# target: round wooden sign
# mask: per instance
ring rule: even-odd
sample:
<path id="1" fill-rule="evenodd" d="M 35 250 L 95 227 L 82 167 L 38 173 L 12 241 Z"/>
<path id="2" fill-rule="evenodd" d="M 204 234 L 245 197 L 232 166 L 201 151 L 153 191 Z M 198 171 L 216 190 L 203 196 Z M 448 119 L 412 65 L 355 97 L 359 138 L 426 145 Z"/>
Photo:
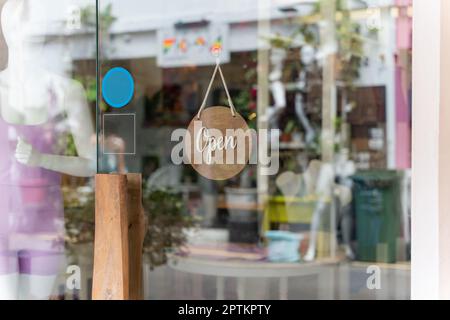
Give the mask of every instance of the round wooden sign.
<path id="1" fill-rule="evenodd" d="M 195 116 L 188 127 L 188 133 L 185 139 L 185 148 L 189 162 L 198 173 L 207 178 L 213 180 L 226 180 L 236 175 L 243 170 L 249 160 L 252 147 L 252 138 L 251 133 L 245 120 L 236 112 L 232 113 L 229 107 L 215 106 L 204 109 L 200 114 L 200 117 Z"/>

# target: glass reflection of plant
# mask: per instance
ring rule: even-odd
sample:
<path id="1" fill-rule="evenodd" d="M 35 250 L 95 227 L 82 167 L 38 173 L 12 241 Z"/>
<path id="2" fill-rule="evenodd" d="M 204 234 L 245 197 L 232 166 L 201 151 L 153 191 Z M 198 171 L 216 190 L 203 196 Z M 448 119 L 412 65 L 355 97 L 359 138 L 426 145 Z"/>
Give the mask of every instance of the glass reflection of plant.
<path id="1" fill-rule="evenodd" d="M 77 259 L 78 253 L 77 245 L 88 244 L 92 243 L 94 240 L 95 209 L 94 192 L 80 192 L 80 190 L 74 190 L 70 187 L 64 186 L 62 187 L 64 203 L 65 239 L 65 245 L 68 252 L 68 257 L 74 260 L 70 263 L 78 263 Z"/>
<path id="2" fill-rule="evenodd" d="M 194 219 L 188 215 L 181 193 L 175 191 L 170 189 L 155 189 L 153 190 L 147 190 L 143 202 L 148 221 L 148 227 L 146 235 L 144 239 L 144 253 L 148 256 L 151 268 L 163 265 L 167 262 L 169 253 L 185 253 L 184 247 L 187 241 L 187 237 L 185 230 L 194 226 Z"/>
<path id="3" fill-rule="evenodd" d="M 347 5 L 347 0 L 336 0 L 336 10 L 340 17 L 336 24 L 336 37 L 338 50 L 336 54 L 337 58 L 338 80 L 343 82 L 344 86 L 348 88 L 352 88 L 355 81 L 359 78 L 364 56 L 364 37 L 362 33 L 360 23 L 351 20 L 351 11 Z M 293 37 L 301 35 L 305 44 L 310 45 L 317 49 L 320 47 L 320 38 L 315 25 L 311 24 L 302 24 L 292 36 Z M 317 4 L 314 14 L 320 14 L 320 5 L 327 5 L 327 0 Z M 377 31 L 372 29 L 368 31 L 371 35 Z"/>
<path id="4" fill-rule="evenodd" d="M 253 92 L 252 88 L 247 90 L 242 90 L 234 99 L 234 104 L 236 109 L 243 118 L 246 119 L 249 128 L 256 129 L 256 103 L 254 103 Z"/>
<path id="5" fill-rule="evenodd" d="M 75 76 L 74 74 L 74 79 L 82 84 L 85 90 L 86 98 L 90 105 L 95 105 L 97 98 L 97 83 L 95 74 L 92 75 L 93 65 L 87 61 L 79 65 L 80 69 Z M 105 37 L 110 38 L 110 28 L 117 19 L 112 13 L 112 4 L 108 4 L 99 14 L 99 32 Z M 95 32 L 96 24 L 96 8 L 92 5 L 88 5 L 80 9 L 80 20 L 82 27 L 91 32 Z M 72 135 L 63 136 L 62 134 L 58 142 L 58 147 L 62 150 L 64 150 L 64 155 L 69 156 L 76 156 L 76 150 Z M 99 102 L 99 106 L 102 111 L 107 111 L 108 107 L 102 100 Z"/>
<path id="6" fill-rule="evenodd" d="M 185 253 L 184 248 L 187 242 L 186 229 L 194 227 L 194 219 L 188 215 L 181 193 L 175 191 L 170 189 L 157 189 L 146 192 L 143 200 L 145 211 L 147 218 L 147 231 L 144 240 L 144 253 L 148 256 L 151 269 L 163 265 L 167 262 L 169 254 L 173 253 L 177 253 L 181 254 Z M 95 221 L 94 216 L 95 208 L 94 194 L 90 193 L 81 195 L 85 199 L 80 204 L 80 194 L 76 195 L 64 189 L 65 211 L 66 247 L 69 252 L 73 253 L 72 258 L 76 256 L 76 245 L 87 243 L 92 243 L 94 239 L 94 229 Z"/>
<path id="7" fill-rule="evenodd" d="M 336 5 L 336 14 L 340 17 L 336 23 L 336 39 L 338 43 L 338 50 L 337 54 L 339 67 L 339 76 L 340 80 L 345 81 L 350 87 L 359 77 L 359 73 L 364 55 L 364 37 L 362 33 L 360 23 L 351 20 L 351 10 L 349 7 L 349 0 L 334 0 Z M 319 47 L 320 40 L 317 33 L 313 32 L 310 25 L 304 24 L 299 27 L 298 32 L 303 35 L 305 43 Z M 322 0 L 316 4 L 313 15 L 320 15 L 320 6 L 329 4 L 330 0 Z M 369 28 L 369 36 L 377 33 L 377 28 Z M 363 5 L 368 6 L 364 1 L 360 1 Z"/>
<path id="8" fill-rule="evenodd" d="M 256 92 L 255 88 L 257 80 L 256 61 L 256 53 L 243 53 L 243 57 L 248 60 L 242 65 L 243 71 L 242 83 L 238 90 L 231 90 L 232 99 L 235 107 L 238 112 L 247 122 L 249 128 L 256 129 L 256 119 L 257 115 L 256 113 L 257 109 L 256 102 Z M 225 105 L 229 105 L 226 99 L 223 99 L 222 103 Z"/>
<path id="9" fill-rule="evenodd" d="M 334 0 L 336 5 L 336 17 L 340 17 L 336 21 L 336 39 L 337 43 L 336 60 L 336 83 L 342 94 L 342 103 L 347 111 L 351 110 L 353 106 L 352 101 L 346 101 L 349 94 L 354 88 L 356 82 L 359 78 L 365 55 L 364 48 L 365 40 L 376 35 L 377 30 L 371 27 L 365 35 L 359 22 L 352 20 L 351 11 L 348 4 L 348 0 Z M 291 48 L 293 43 L 300 38 L 301 47 L 306 46 L 312 47 L 316 52 L 320 52 L 321 48 L 321 42 L 319 28 L 316 23 L 312 23 L 306 19 L 296 30 L 290 37 L 279 37 L 271 40 L 272 46 L 276 47 Z M 314 63 L 314 68 L 310 67 L 306 74 L 306 86 L 304 89 L 304 94 L 309 96 L 307 109 L 314 113 L 310 115 L 313 123 L 312 124 L 316 129 L 320 129 L 320 121 L 321 99 L 311 99 L 311 94 L 314 90 L 307 82 L 314 84 L 321 80 L 321 71 L 320 64 Z M 320 6 L 331 4 L 329 0 L 323 0 L 316 3 L 312 16 L 316 16 L 320 18 L 321 10 Z M 341 131 L 339 127 L 346 120 L 336 117 L 337 132 Z M 307 67 L 301 64 L 300 69 Z M 314 149 L 319 152 L 320 148 Z"/>
<path id="10" fill-rule="evenodd" d="M 360 76 L 360 70 L 364 56 L 364 42 L 361 30 L 360 24 L 351 20 L 350 12 L 347 8 L 345 0 L 337 0 L 337 11 L 341 13 L 342 18 L 337 25 L 338 55 L 339 78 L 343 83 L 344 87 L 349 89 L 353 87 L 354 83 Z"/>
<path id="11" fill-rule="evenodd" d="M 99 12 L 99 19 L 98 21 L 99 33 L 103 40 L 109 39 L 110 35 L 110 29 L 113 24 L 117 19 L 112 13 L 112 5 L 110 2 L 104 9 Z M 80 9 L 80 19 L 82 26 L 88 29 L 95 29 L 97 25 L 96 18 L 96 7 L 93 5 L 89 5 Z M 104 53 L 103 51 L 99 53 Z"/>
<path id="12" fill-rule="evenodd" d="M 91 187 L 78 187 L 80 182 L 73 184 L 71 183 L 67 185 L 63 184 L 62 189 L 63 193 L 64 203 L 66 239 L 65 243 L 71 259 L 75 259 L 79 255 L 77 245 L 90 244 L 94 241 L 95 207 L 94 195 Z M 73 76 L 74 79 L 83 85 L 88 103 L 92 106 L 93 113 L 95 110 L 95 105 L 97 98 L 97 83 L 94 70 L 95 56 L 93 52 L 92 59 L 79 62 Z M 87 6 L 80 9 L 80 19 L 82 27 L 88 32 L 94 33 L 96 25 L 96 13 L 95 6 Z M 100 12 L 99 19 L 99 25 L 101 34 L 109 36 L 109 31 L 116 18 L 112 14 L 112 7 L 110 3 Z M 72 134 L 59 134 L 57 147 L 65 156 L 76 156 L 76 150 Z M 100 107 L 104 111 L 106 106 L 103 101 L 99 101 Z"/>
<path id="13" fill-rule="evenodd" d="M 99 55 L 101 60 L 106 61 L 107 53 L 112 52 L 113 49 L 110 44 L 111 36 L 110 30 L 112 26 L 117 19 L 112 13 L 112 4 L 108 4 L 104 9 L 100 11 L 98 20 L 99 26 L 100 44 L 99 48 L 100 50 Z M 88 30 L 95 30 L 96 26 L 96 9 L 94 5 L 89 5 L 80 9 L 80 17 L 81 25 Z M 88 101 L 94 103 L 97 98 L 97 83 L 95 75 L 83 73 L 83 76 L 77 79 L 84 85 Z M 99 105 L 102 111 L 107 111 L 107 106 L 103 101 L 99 101 Z"/>

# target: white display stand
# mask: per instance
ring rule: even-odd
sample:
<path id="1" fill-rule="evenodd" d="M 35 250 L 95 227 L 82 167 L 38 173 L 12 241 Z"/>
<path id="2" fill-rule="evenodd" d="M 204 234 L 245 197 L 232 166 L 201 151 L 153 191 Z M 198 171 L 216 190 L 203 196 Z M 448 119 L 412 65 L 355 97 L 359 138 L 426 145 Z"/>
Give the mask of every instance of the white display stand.
<path id="1" fill-rule="evenodd" d="M 222 301 L 225 297 L 225 278 L 237 278 L 236 296 L 240 300 L 247 299 L 245 289 L 245 280 L 249 278 L 268 278 L 279 279 L 279 299 L 284 300 L 288 300 L 288 285 L 290 277 L 317 276 L 318 282 L 318 299 L 328 300 L 335 298 L 334 292 L 335 284 L 335 268 L 338 264 L 337 260 L 332 259 L 306 263 L 285 263 L 257 262 L 241 260 L 239 261 L 214 261 L 203 259 L 187 257 L 175 257 L 169 261 L 169 266 L 176 271 L 206 276 L 212 276 L 216 277 L 216 298 Z"/>

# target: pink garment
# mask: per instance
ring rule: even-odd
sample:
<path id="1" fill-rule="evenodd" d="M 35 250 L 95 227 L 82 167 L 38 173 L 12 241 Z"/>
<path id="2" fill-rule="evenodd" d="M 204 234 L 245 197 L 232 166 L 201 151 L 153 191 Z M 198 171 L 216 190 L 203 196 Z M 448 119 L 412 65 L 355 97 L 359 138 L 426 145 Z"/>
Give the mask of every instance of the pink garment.
<path id="1" fill-rule="evenodd" d="M 0 274 L 17 272 L 43 275 L 56 274 L 64 255 L 64 227 L 63 206 L 60 182 L 61 178 L 59 173 L 36 167 L 31 167 L 20 164 L 15 158 L 15 150 L 18 137 L 22 137 L 32 145 L 37 150 L 43 153 L 55 153 L 54 149 L 57 144 L 56 119 L 53 119 L 42 125 L 35 126 L 13 125 L 7 123 L 0 117 Z"/>
<path id="2" fill-rule="evenodd" d="M 410 92 L 411 88 L 406 87 L 405 81 L 406 77 L 405 75 L 407 71 L 400 61 L 397 61 L 395 71 L 395 84 L 396 106 L 396 167 L 399 169 L 407 169 L 411 168 L 411 109 Z M 411 50 L 412 46 L 412 18 L 407 16 L 406 11 L 406 7 L 412 5 L 412 0 L 396 0 L 396 5 L 400 6 L 402 11 L 397 19 L 396 24 L 397 51 L 399 52 Z"/>
<path id="3" fill-rule="evenodd" d="M 408 6 L 412 6 L 412 0 L 396 0 L 395 4 L 401 8 L 401 13 L 397 20 L 396 25 L 396 29 L 397 49 L 412 49 L 412 18 L 407 16 L 405 11 Z"/>

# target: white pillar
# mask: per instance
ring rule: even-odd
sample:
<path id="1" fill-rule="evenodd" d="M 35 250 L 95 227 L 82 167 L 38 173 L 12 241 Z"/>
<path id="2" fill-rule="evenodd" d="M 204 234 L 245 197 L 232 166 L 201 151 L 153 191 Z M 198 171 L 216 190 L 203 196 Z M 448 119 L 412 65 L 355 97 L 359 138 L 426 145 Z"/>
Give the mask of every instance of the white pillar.
<path id="1" fill-rule="evenodd" d="M 271 25 L 271 0 L 260 0 L 258 3 L 258 11 L 257 34 L 258 38 L 257 47 L 257 100 L 257 127 L 259 130 L 268 128 L 268 119 L 266 117 L 270 101 L 270 94 L 269 73 L 270 63 L 269 54 L 270 46 L 266 39 L 270 35 Z M 268 194 L 269 182 L 268 175 L 261 175 L 262 167 L 258 160 L 257 173 L 258 202 L 261 203 L 264 201 L 264 195 Z M 268 154 L 272 154 L 270 149 Z M 258 153 L 260 147 L 258 145 Z"/>
<path id="2" fill-rule="evenodd" d="M 412 277 L 411 290 L 413 299 L 450 299 L 450 60 L 450 0 L 416 0 L 413 4 L 413 137 L 412 159 L 413 163 L 412 176 Z"/>
<path id="3" fill-rule="evenodd" d="M 322 120 L 321 145 L 322 161 L 325 163 L 332 163 L 334 155 L 335 122 L 336 116 L 336 52 L 337 48 L 336 37 L 336 26 L 335 22 L 336 16 L 336 3 L 333 1 L 322 1 L 320 4 L 321 13 L 324 19 L 320 24 L 321 47 L 325 54 L 323 61 L 323 67 L 322 76 L 323 80 L 322 91 Z"/>

